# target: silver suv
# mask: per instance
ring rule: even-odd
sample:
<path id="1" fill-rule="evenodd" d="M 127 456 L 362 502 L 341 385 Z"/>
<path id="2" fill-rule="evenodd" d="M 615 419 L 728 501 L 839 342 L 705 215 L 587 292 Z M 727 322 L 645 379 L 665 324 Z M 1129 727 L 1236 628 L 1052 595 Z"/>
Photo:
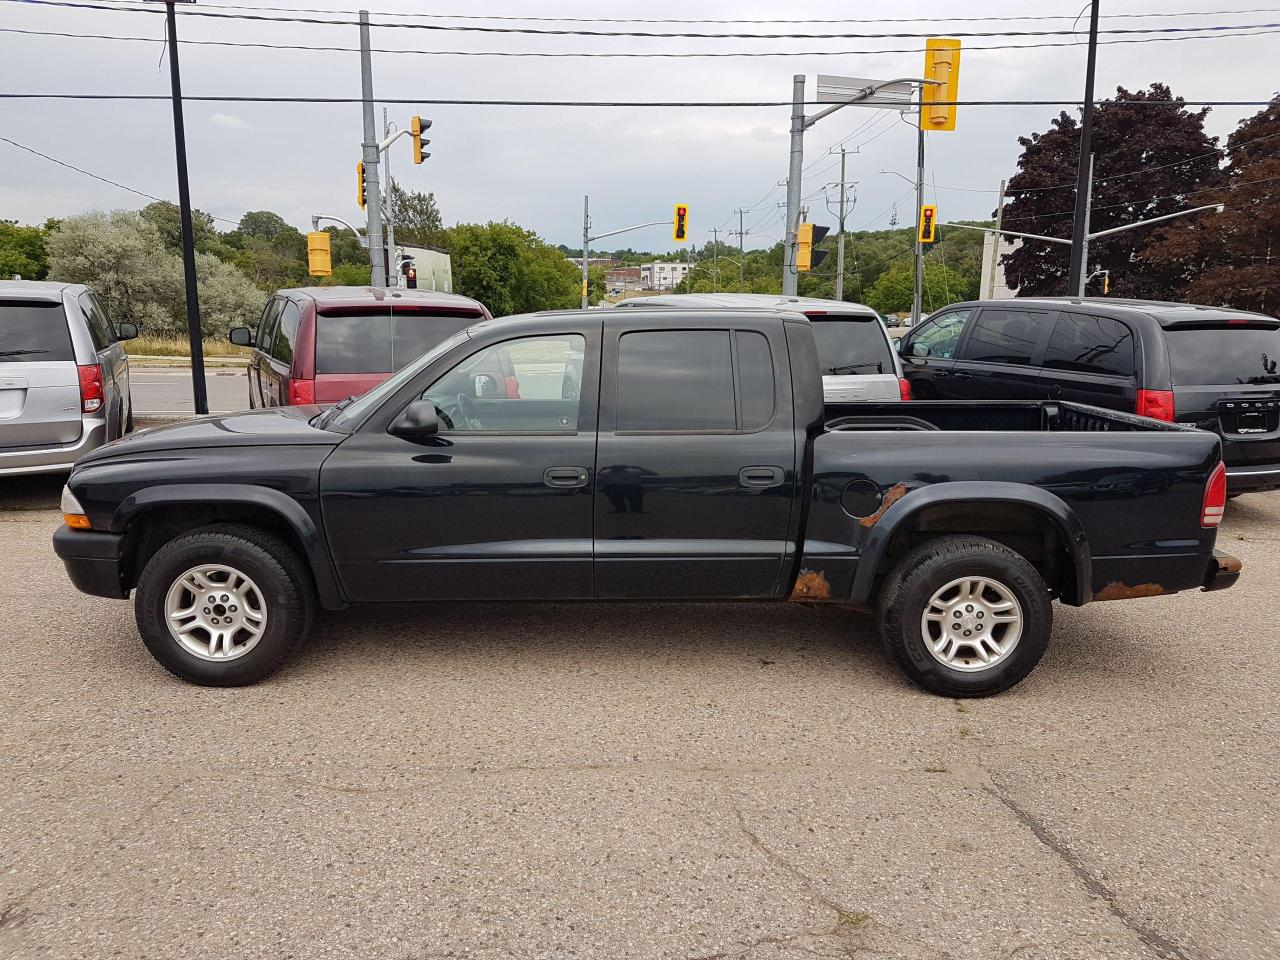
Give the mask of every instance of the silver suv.
<path id="1" fill-rule="evenodd" d="M 0 280 L 0 475 L 65 471 L 84 453 L 133 430 L 128 361 L 120 342 L 137 336 L 137 326 L 129 321 L 113 326 L 97 296 L 84 285 L 53 282 Z"/>

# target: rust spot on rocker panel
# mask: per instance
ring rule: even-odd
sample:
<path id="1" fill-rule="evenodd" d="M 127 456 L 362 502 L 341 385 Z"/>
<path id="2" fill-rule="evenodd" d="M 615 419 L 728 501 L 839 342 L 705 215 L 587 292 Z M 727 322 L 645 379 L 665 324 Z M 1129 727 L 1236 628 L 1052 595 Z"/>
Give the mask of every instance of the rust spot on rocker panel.
<path id="1" fill-rule="evenodd" d="M 907 491 L 906 483 L 899 482 L 886 492 L 879 508 L 876 512 L 860 520 L 860 525 L 866 528 L 873 527 L 890 507 L 905 495 Z"/>
<path id="2" fill-rule="evenodd" d="M 830 598 L 831 589 L 824 572 L 807 570 L 802 569 L 797 578 L 790 597 L 791 601 L 810 600 L 826 600 Z"/>
<path id="3" fill-rule="evenodd" d="M 1148 583 L 1131 586 L 1118 581 L 1112 581 L 1101 591 L 1094 595 L 1093 600 L 1098 601 L 1104 601 L 1142 598 L 1162 595 L 1167 591 L 1158 583 Z"/>
<path id="4" fill-rule="evenodd" d="M 1242 569 L 1242 561 L 1234 556 L 1215 550 L 1214 555 L 1220 573 L 1225 574 L 1239 574 Z"/>

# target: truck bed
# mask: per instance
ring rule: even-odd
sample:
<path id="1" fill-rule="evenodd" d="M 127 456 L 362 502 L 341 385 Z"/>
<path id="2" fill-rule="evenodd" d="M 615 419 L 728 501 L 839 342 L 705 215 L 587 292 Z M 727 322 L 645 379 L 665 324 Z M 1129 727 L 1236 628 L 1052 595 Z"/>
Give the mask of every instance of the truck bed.
<path id="1" fill-rule="evenodd" d="M 1168 423 L 1119 411 L 1061 401 L 912 401 L 879 403 L 829 404 L 824 405 L 825 428 L 827 432 L 850 431 L 1022 431 L 1040 432 L 1134 432 L 1185 431 L 1195 429 L 1182 424 Z"/>

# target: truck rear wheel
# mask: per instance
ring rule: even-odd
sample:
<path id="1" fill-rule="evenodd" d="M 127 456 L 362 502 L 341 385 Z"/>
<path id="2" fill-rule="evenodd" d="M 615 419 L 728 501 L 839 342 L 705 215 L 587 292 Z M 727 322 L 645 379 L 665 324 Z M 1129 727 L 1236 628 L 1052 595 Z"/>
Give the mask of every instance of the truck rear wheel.
<path id="1" fill-rule="evenodd" d="M 149 651 L 162 666 L 185 681 L 205 686 L 237 686 L 255 683 L 271 675 L 300 647 L 308 635 L 314 615 L 314 594 L 309 573 L 297 554 L 280 538 L 260 528 L 238 524 L 222 524 L 201 528 L 182 535 L 162 546 L 147 563 L 136 589 L 135 614 L 138 628 Z"/>
<path id="2" fill-rule="evenodd" d="M 907 554 L 888 577 L 881 598 L 881 630 L 884 643 L 895 661 L 916 684 L 931 692 L 950 697 L 983 697 L 1011 688 L 1029 674 L 1044 653 L 1051 632 L 1052 614 L 1049 592 L 1034 567 L 1020 555 L 993 540 L 975 537 L 949 537 L 930 541 Z"/>

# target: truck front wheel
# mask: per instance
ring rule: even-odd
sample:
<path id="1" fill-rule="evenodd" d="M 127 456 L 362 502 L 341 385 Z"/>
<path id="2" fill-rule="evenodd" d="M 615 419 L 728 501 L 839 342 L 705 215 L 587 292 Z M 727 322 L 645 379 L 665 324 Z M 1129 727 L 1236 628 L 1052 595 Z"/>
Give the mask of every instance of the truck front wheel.
<path id="1" fill-rule="evenodd" d="M 305 640 L 313 620 L 314 594 L 309 572 L 290 546 L 270 532 L 249 525 L 219 524 L 194 530 L 169 541 L 150 558 L 138 583 L 134 604 L 137 626 L 149 651 L 162 666 L 185 681 L 208 686 L 237 686 L 255 683 L 275 672 Z"/>
<path id="2" fill-rule="evenodd" d="M 1035 568 L 1019 554 L 992 540 L 974 537 L 946 537 L 925 543 L 905 556 L 888 577 L 881 598 L 881 632 L 888 651 L 909 677 L 922 688 L 940 695 L 963 698 L 989 696 L 1012 687 L 1029 674 L 1044 653 L 1051 632 L 1052 616 L 1049 592 Z"/>

